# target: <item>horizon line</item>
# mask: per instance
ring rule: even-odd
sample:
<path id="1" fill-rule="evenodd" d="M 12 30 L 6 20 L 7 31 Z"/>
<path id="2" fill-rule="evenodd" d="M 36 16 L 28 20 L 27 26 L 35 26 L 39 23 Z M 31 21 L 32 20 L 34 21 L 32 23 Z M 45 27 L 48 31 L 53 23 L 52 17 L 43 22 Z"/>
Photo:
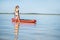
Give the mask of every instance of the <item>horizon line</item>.
<path id="1" fill-rule="evenodd" d="M 18 14 L 27 15 L 60 15 L 60 14 L 52 14 L 48 13 L 50 14 L 44 13 L 20 13 Z M 1 14 L 15 14 L 13 13 L 0 13 Z"/>

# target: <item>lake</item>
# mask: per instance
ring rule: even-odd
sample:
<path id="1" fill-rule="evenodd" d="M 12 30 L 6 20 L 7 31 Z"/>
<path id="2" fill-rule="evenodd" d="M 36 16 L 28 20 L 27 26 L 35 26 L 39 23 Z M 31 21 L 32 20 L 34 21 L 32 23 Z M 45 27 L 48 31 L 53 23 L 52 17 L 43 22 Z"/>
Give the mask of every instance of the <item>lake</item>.
<path id="1" fill-rule="evenodd" d="M 20 17 L 22 19 L 35 19 L 37 21 L 36 24 L 20 24 L 19 29 L 18 35 L 18 39 L 16 40 L 60 40 L 60 15 L 25 15 L 21 14 Z M 14 32 L 14 25 L 11 21 L 11 17 L 12 18 L 15 16 L 12 14 L 0 14 L 0 40 L 14 40 L 15 37 Z"/>

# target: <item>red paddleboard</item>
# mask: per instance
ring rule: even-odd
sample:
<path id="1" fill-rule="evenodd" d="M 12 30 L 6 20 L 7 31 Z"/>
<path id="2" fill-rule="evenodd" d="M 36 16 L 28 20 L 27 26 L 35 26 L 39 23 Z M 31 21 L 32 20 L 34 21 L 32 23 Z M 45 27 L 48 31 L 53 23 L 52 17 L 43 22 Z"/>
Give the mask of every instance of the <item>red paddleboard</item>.
<path id="1" fill-rule="evenodd" d="M 12 18 L 12 22 L 16 22 L 25 23 L 36 23 L 36 20 L 32 19 L 34 20 L 26 19 L 22 19 L 18 20 L 14 18 Z"/>

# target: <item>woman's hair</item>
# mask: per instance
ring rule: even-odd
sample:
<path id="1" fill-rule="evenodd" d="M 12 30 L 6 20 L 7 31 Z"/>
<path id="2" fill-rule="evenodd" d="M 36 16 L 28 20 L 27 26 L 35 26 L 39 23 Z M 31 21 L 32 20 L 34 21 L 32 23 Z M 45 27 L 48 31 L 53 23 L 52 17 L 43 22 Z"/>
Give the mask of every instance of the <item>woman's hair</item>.
<path id="1" fill-rule="evenodd" d="M 19 6 L 17 4 L 15 8 L 19 8 Z"/>

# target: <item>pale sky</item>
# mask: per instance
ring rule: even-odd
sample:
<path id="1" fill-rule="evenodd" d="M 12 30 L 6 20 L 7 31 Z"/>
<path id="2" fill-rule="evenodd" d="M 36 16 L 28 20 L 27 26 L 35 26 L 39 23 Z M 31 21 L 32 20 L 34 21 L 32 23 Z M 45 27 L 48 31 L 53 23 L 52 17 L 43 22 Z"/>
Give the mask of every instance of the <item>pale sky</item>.
<path id="1" fill-rule="evenodd" d="M 0 0 L 0 13 L 13 13 L 14 11 L 15 6 L 18 5 L 20 6 L 20 12 L 23 13 L 47 13 L 60 14 L 60 0 Z"/>

